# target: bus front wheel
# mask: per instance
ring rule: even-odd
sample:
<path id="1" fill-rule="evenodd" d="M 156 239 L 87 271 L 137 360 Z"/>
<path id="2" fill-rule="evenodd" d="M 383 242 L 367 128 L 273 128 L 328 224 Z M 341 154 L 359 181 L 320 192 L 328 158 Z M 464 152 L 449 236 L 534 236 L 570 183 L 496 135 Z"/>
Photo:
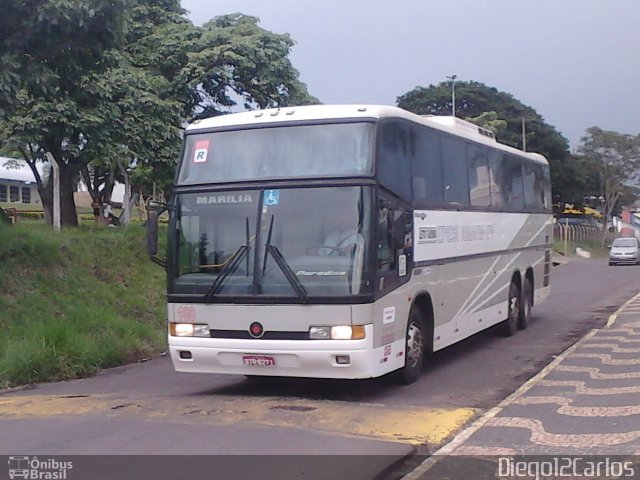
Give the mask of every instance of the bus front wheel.
<path id="1" fill-rule="evenodd" d="M 399 380 L 406 385 L 413 383 L 418 379 L 422 371 L 425 354 L 425 337 L 424 324 L 420 315 L 417 310 L 412 310 L 409 316 L 406 333 L 405 356 L 405 364 L 403 368 L 398 371 Z"/>

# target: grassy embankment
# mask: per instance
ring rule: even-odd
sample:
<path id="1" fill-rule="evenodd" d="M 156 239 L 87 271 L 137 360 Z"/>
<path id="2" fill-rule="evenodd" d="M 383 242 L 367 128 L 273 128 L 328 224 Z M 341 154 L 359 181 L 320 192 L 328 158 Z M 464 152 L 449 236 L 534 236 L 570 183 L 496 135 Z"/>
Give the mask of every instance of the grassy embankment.
<path id="1" fill-rule="evenodd" d="M 164 270 L 149 261 L 145 253 L 144 230 L 138 226 L 119 229 L 107 229 L 104 225 L 66 229 L 57 234 L 40 222 L 21 221 L 15 226 L 0 225 L 0 388 L 24 384 L 87 376 L 101 369 L 134 361 L 156 354 L 165 348 L 165 329 Z"/>
<path id="2" fill-rule="evenodd" d="M 567 257 L 577 257 L 576 249 L 580 248 L 591 253 L 591 258 L 604 258 L 608 257 L 608 248 L 601 246 L 601 242 L 597 241 L 588 241 L 573 242 L 567 242 L 566 251 Z M 565 243 L 561 240 L 554 240 L 553 245 L 553 250 L 560 254 L 564 255 L 565 251 Z"/>

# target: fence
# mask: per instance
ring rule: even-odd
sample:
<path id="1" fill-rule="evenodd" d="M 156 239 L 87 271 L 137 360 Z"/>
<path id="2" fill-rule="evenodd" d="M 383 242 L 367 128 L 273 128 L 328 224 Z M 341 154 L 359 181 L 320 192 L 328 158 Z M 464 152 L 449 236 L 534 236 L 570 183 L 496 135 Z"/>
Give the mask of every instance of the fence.
<path id="1" fill-rule="evenodd" d="M 602 231 L 600 227 L 587 225 L 565 225 L 567 224 L 558 223 L 554 224 L 554 241 L 564 241 L 566 239 L 571 242 L 581 242 L 585 241 L 602 242 Z M 610 243 L 620 235 L 616 232 L 607 231 L 605 233 L 605 245 Z"/>

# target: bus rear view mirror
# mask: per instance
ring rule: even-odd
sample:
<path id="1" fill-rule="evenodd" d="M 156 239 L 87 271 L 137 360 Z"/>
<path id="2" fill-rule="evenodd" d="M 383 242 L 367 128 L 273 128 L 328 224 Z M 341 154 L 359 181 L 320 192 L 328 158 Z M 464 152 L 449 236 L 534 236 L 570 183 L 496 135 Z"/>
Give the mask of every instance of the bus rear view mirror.
<path id="1" fill-rule="evenodd" d="M 147 223 L 147 251 L 150 256 L 154 256 L 157 252 L 158 232 L 158 213 L 150 210 Z"/>
<path id="2" fill-rule="evenodd" d="M 153 262 L 163 267 L 167 266 L 165 262 L 156 256 L 158 248 L 158 220 L 159 214 L 155 211 L 149 211 L 149 214 L 147 222 L 147 251 L 150 258 Z"/>

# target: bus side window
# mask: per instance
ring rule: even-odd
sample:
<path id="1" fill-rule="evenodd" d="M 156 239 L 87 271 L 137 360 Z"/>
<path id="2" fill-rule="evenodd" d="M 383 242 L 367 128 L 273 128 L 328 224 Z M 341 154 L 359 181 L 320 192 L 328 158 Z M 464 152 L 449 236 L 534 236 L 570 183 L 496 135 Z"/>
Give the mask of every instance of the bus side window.
<path id="1" fill-rule="evenodd" d="M 479 147 L 474 145 L 467 145 L 467 158 L 470 200 L 471 205 L 480 206 L 491 206 L 491 180 L 489 170 L 489 150 L 483 147 Z"/>
<path id="2" fill-rule="evenodd" d="M 415 148 L 416 140 L 415 135 L 409 127 L 408 122 L 396 120 L 381 123 L 378 148 L 378 176 L 381 184 L 407 202 L 411 200 L 411 188 L 406 188 L 411 184 L 410 157 L 415 156 Z"/>
<path id="3" fill-rule="evenodd" d="M 382 206 L 378 211 L 377 234 L 378 243 L 377 246 L 377 267 L 379 272 L 387 272 L 392 271 L 395 267 L 395 258 L 393 250 L 393 231 L 391 217 L 391 211 L 387 206 Z"/>
<path id="4" fill-rule="evenodd" d="M 463 140 L 449 136 L 443 136 L 441 146 L 444 187 L 444 200 L 446 203 L 466 206 L 470 204 L 467 162 L 466 161 L 466 145 Z"/>
<path id="5" fill-rule="evenodd" d="M 543 187 L 544 177 L 544 173 L 542 165 L 527 163 L 524 166 L 524 192 L 525 208 L 540 211 L 546 211 L 545 205 L 546 199 Z"/>
<path id="6" fill-rule="evenodd" d="M 406 273 L 407 263 L 411 262 L 411 256 L 407 253 L 411 251 L 412 213 L 409 222 L 407 218 L 407 211 L 394 201 L 381 199 L 378 211 L 377 230 L 377 259 L 378 281 L 378 293 L 384 293 L 407 281 L 409 277 Z M 399 267 L 399 259 L 402 254 L 404 260 L 401 274 Z"/>
<path id="7" fill-rule="evenodd" d="M 436 133 L 424 128 L 420 128 L 416 126 L 412 126 L 412 133 L 416 139 L 416 146 L 415 153 L 410 157 L 411 163 L 412 195 L 414 201 L 432 205 L 439 205 L 443 203 L 444 197 L 443 177 L 439 137 Z"/>

